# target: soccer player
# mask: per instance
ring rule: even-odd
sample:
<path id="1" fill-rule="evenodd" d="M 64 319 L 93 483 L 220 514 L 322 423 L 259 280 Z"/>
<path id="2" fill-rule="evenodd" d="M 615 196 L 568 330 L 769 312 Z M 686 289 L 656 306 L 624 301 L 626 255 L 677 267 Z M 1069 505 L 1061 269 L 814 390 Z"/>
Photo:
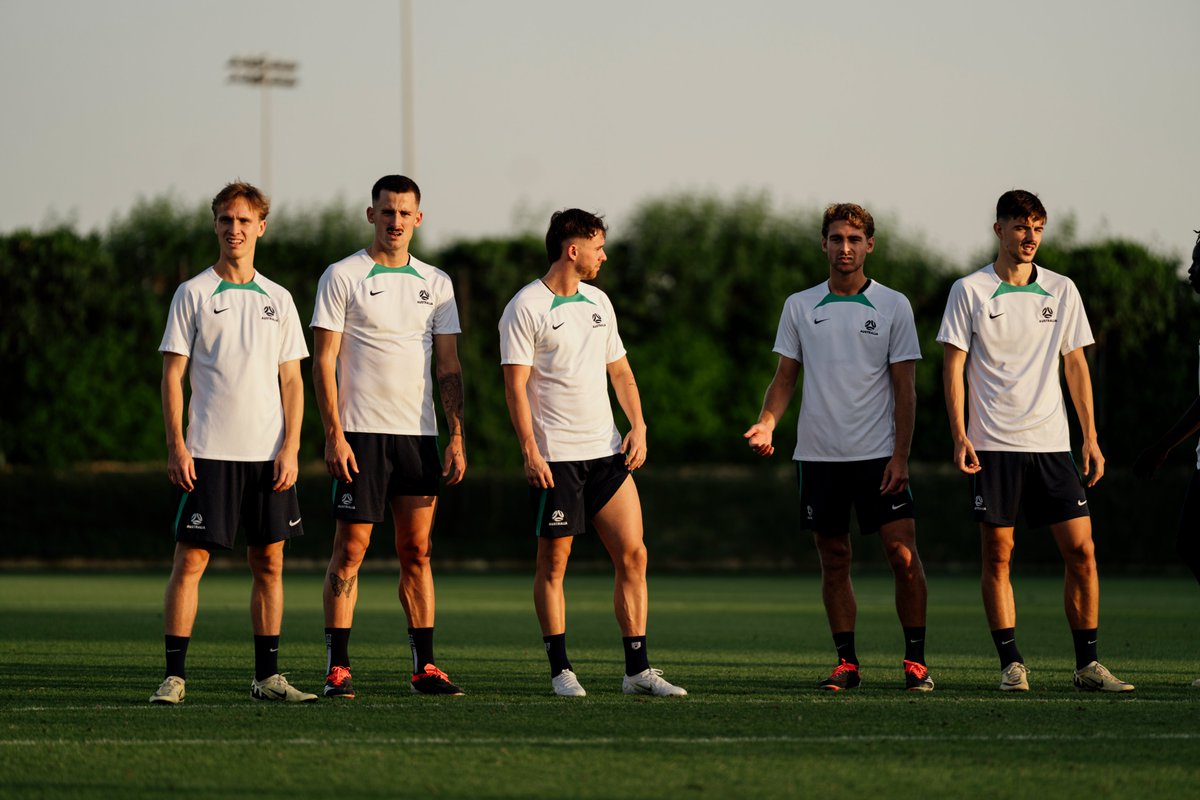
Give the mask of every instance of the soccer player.
<path id="1" fill-rule="evenodd" d="M 375 182 L 365 218 L 375 229 L 371 245 L 328 267 L 320 279 L 311 326 L 315 332 L 314 387 L 326 437 L 325 462 L 334 480 L 332 496 L 336 533 L 324 591 L 325 633 L 328 657 L 325 696 L 354 698 L 348 647 L 357 595 L 356 579 L 375 523 L 382 522 L 389 504 L 393 517 L 395 550 L 400 561 L 399 596 L 407 618 L 412 662 L 411 690 L 416 693 L 442 695 L 464 694 L 436 665 L 433 644 L 436 599 L 430 562 L 432 530 L 441 478 L 450 486 L 462 481 L 466 468 L 462 373 L 456 347 L 460 326 L 452 285 L 446 273 L 410 255 L 411 238 L 423 219 L 418 185 L 406 176 L 388 175 Z M 441 401 L 448 426 L 448 439 L 441 464 L 430 367 L 434 359 Z"/>
<path id="2" fill-rule="evenodd" d="M 553 691 L 560 696 L 585 696 L 567 655 L 564 577 L 574 537 L 584 533 L 590 520 L 613 561 L 615 572 L 614 608 L 626 655 L 623 693 L 681 697 L 688 692 L 663 680 L 661 671 L 650 667 L 646 645 L 648 594 L 646 576 L 647 557 L 639 496 L 631 472 L 644 464 L 647 454 L 646 431 L 637 386 L 618 332 L 613 306 L 605 293 L 586 282 L 595 278 L 607 257 L 604 251 L 606 227 L 602 219 L 581 209 L 554 212 L 546 236 L 549 271 L 520 290 L 505 308 L 499 326 L 507 405 L 523 456 L 525 476 L 531 488 L 532 528 L 538 539 L 534 602 L 551 668 Z M 609 380 L 632 428 L 623 440 L 615 425 L 608 395 Z"/>
<path id="3" fill-rule="evenodd" d="M 993 229 L 999 244 L 995 262 L 953 283 L 937 339 L 944 344 L 944 390 L 957 468 L 972 478 L 973 515 L 981 530 L 983 602 L 1002 670 L 1001 691 L 1028 691 L 1028 671 L 1015 639 L 1016 612 L 1010 575 L 1015 523 L 1021 507 L 1031 527 L 1048 525 L 1065 563 L 1064 604 L 1075 647 L 1074 686 L 1088 691 L 1129 692 L 1135 687 L 1114 677 L 1097 659 L 1099 588 L 1086 489 L 1071 455 L 1069 431 L 1060 384 L 1060 361 L 1082 430 L 1082 468 L 1089 489 L 1104 475 L 1104 459 L 1097 441 L 1089 369 L 1082 349 L 1094 341 L 1079 294 L 1072 281 L 1033 263 L 1048 216 L 1036 194 L 1015 189 L 999 197 Z M 968 386 L 969 415 L 964 415 L 964 367 Z"/>
<path id="4" fill-rule="evenodd" d="M 856 601 L 851 579 L 850 509 L 856 508 L 861 534 L 878 532 L 895 578 L 895 601 L 905 640 L 903 666 L 906 690 L 927 692 L 935 688 L 924 659 L 927 586 L 918 552 L 908 466 L 915 416 L 915 361 L 921 357 L 911 305 L 903 295 L 868 278 L 864 271 L 866 256 L 874 250 L 874 220 L 868 211 L 852 203 L 830 205 L 823 215 L 821 244 L 829 263 L 829 279 L 786 300 L 773 350 L 780 355 L 776 373 L 767 390 L 759 418 L 744 434 L 752 450 L 763 457 L 774 454 L 773 431 L 792 399 L 802 367 L 804 375 L 795 453 L 803 514 L 800 528 L 813 531 L 822 569 L 822 594 L 839 662 L 819 688 L 836 691 L 859 687 L 861 679 L 855 645 Z"/>
<path id="5" fill-rule="evenodd" d="M 215 264 L 178 287 L 172 301 L 160 350 L 165 358 L 161 388 L 170 481 L 181 490 L 174 526 L 177 547 L 164 601 L 165 678 L 149 702 L 175 705 L 185 700 L 185 659 L 198 605 L 198 585 L 213 550 L 232 550 L 239 523 L 246 531 L 248 561 L 253 575 L 250 608 L 254 636 L 255 674 L 250 693 L 255 699 L 296 702 L 316 701 L 317 695 L 296 690 L 278 671 L 278 654 L 283 606 L 282 566 L 284 542 L 303 533 L 295 488 L 303 399 L 299 360 L 309 356 L 291 294 L 254 270 L 255 245 L 265 231 L 269 200 L 255 186 L 239 182 L 228 184 L 211 202 L 220 254 Z M 185 374 L 192 388 L 185 439 L 183 420 Z"/>
<path id="6" fill-rule="evenodd" d="M 1185 497 L 1177 532 L 1177 551 L 1180 557 L 1200 582 L 1200 445 L 1197 450 L 1197 468 L 1193 475 Z M 1200 430 L 1200 396 L 1197 396 L 1177 422 L 1139 455 L 1134 465 L 1134 472 L 1141 477 L 1150 478 L 1161 466 L 1172 449 Z M 1198 237 L 1192 253 L 1192 262 L 1188 272 L 1189 282 L 1195 292 L 1200 293 L 1200 231 L 1196 231 Z M 1191 683 L 1193 687 L 1200 688 L 1200 678 Z"/>

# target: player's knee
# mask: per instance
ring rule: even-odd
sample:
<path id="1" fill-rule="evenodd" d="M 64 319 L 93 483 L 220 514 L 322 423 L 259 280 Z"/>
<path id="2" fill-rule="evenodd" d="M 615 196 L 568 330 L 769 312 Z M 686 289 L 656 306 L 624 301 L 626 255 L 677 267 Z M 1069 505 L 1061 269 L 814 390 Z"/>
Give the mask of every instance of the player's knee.
<path id="1" fill-rule="evenodd" d="M 427 569 L 431 560 L 432 547 L 430 542 L 415 542 L 410 540 L 405 542 L 398 542 L 396 550 L 398 559 L 406 569 Z"/>
<path id="2" fill-rule="evenodd" d="M 641 543 L 622 552 L 620 559 L 620 568 L 624 574 L 633 576 L 644 575 L 646 571 L 648 562 L 648 555 L 646 547 Z"/>
<path id="3" fill-rule="evenodd" d="M 829 572 L 842 570 L 849 571 L 852 557 L 852 548 L 848 537 L 818 537 L 818 551 L 823 571 Z"/>
<path id="4" fill-rule="evenodd" d="M 1066 563 L 1073 571 L 1082 572 L 1095 570 L 1095 561 L 1094 546 L 1093 541 L 1089 538 L 1084 540 L 1072 542 L 1062 548 L 1062 554 Z"/>
<path id="5" fill-rule="evenodd" d="M 890 541 L 885 544 L 885 553 L 892 570 L 897 574 L 909 575 L 920 569 L 920 561 L 915 549 L 905 542 L 899 541 Z"/>
<path id="6" fill-rule="evenodd" d="M 175 555 L 174 570 L 178 577 L 188 579 L 198 579 L 205 569 L 209 562 L 210 552 L 202 548 L 193 547 L 181 550 Z"/>

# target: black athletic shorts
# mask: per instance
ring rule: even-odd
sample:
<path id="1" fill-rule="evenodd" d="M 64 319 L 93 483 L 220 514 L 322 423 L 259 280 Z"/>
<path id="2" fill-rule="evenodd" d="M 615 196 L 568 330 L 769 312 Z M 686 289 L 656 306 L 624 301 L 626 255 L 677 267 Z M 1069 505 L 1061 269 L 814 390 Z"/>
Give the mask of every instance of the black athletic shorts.
<path id="1" fill-rule="evenodd" d="M 352 474 L 353 482 L 347 483 L 334 478 L 332 493 L 333 517 L 339 520 L 376 523 L 382 521 L 389 501 L 396 496 L 436 496 L 439 492 L 442 470 L 437 437 L 353 432 L 344 435 L 353 452 L 359 472 Z"/>
<path id="2" fill-rule="evenodd" d="M 891 458 L 841 462 L 797 461 L 797 475 L 803 512 L 801 528 L 826 535 L 842 535 L 849 532 L 851 507 L 856 511 L 861 535 L 877 533 L 888 522 L 915 517 L 914 502 L 910 488 L 896 494 L 882 495 L 880 489 L 884 470 Z"/>
<path id="3" fill-rule="evenodd" d="M 1040 527 L 1076 518 L 1089 516 L 1088 502 L 1082 478 L 1069 452 L 1039 453 L 996 451 L 976 451 L 982 469 L 971 477 L 972 514 L 976 522 L 1008 528 L 1016 524 L 1019 510 L 1023 510 L 1026 520 L 1031 527 Z"/>
<path id="4" fill-rule="evenodd" d="M 210 549 L 233 549 L 239 524 L 245 530 L 247 543 L 253 546 L 263 546 L 301 536 L 303 532 L 297 494 L 294 486 L 283 492 L 274 492 L 274 462 L 234 462 L 196 458 L 194 462 L 196 474 L 192 493 L 181 491 L 174 526 L 175 540 L 198 545 Z"/>
<path id="5" fill-rule="evenodd" d="M 530 494 L 535 536 L 548 538 L 559 538 L 579 535 L 586 532 L 587 522 L 603 508 L 622 486 L 631 472 L 625 464 L 625 455 L 620 453 L 607 457 L 582 461 L 548 462 L 555 485 L 550 489 L 530 488 Z"/>

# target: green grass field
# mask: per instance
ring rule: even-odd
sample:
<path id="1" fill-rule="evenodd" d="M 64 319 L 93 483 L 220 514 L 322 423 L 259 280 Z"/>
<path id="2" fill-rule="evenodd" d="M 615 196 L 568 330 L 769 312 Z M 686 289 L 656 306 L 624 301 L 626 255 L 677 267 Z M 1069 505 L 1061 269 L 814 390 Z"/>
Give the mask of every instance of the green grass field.
<path id="1" fill-rule="evenodd" d="M 1034 691 L 1017 697 L 997 693 L 998 669 L 973 578 L 932 576 L 928 658 L 938 689 L 926 697 L 901 692 L 901 638 L 886 576 L 859 577 L 859 647 L 865 685 L 856 691 L 832 696 L 812 689 L 834 661 L 815 577 L 654 576 L 651 582 L 650 660 L 691 694 L 683 699 L 630 698 L 620 694 L 621 647 L 611 612 L 611 582 L 601 575 L 568 576 L 569 638 L 573 664 L 590 695 L 578 700 L 552 696 L 526 575 L 439 576 L 438 662 L 469 694 L 460 698 L 414 697 L 407 688 L 408 652 L 392 577 L 364 573 L 351 653 L 359 699 L 286 706 L 252 701 L 247 693 L 252 671 L 246 574 L 212 573 L 202 582 L 200 615 L 189 654 L 188 699 L 181 707 L 151 707 L 146 700 L 161 678 L 161 595 L 166 574 L 6 574 L 0 575 L 0 797 L 40 797 L 460 797 L 840 797 L 1096 797 L 1193 796 L 1200 786 L 1200 691 L 1189 686 L 1200 674 L 1200 591 L 1191 580 L 1110 578 L 1103 582 L 1101 660 L 1139 689 L 1127 697 L 1080 695 L 1070 686 L 1071 644 L 1061 609 L 1061 580 L 1017 575 L 1018 631 Z M 324 670 L 319 574 L 289 574 L 281 663 L 295 685 L 319 692 Z"/>

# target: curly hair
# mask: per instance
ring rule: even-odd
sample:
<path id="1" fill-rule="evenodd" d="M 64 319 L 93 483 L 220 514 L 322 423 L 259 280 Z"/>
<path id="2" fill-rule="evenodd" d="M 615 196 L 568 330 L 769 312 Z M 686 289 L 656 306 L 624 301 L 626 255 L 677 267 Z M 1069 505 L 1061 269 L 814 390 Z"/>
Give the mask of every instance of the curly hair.
<path id="1" fill-rule="evenodd" d="M 872 215 L 861 206 L 853 203 L 836 203 L 828 206 L 824 212 L 821 231 L 822 239 L 826 238 L 831 224 L 838 221 L 844 221 L 857 228 L 863 230 L 868 238 L 874 237 L 875 227 Z"/>

